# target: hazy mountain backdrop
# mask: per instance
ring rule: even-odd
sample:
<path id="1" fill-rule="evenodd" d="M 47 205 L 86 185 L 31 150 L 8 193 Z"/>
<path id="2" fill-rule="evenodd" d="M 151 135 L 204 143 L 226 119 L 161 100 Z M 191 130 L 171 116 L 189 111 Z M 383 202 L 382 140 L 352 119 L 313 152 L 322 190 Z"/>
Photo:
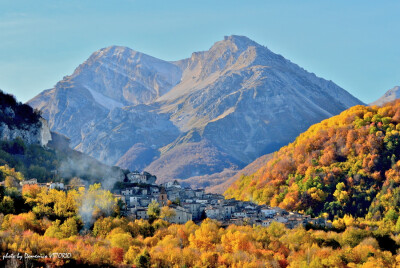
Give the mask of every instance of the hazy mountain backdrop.
<path id="1" fill-rule="evenodd" d="M 332 82 L 320 78 L 244 36 L 229 36 L 214 44 L 208 51 L 196 52 L 189 58 L 173 62 L 164 61 L 125 47 L 111 46 L 95 52 L 70 75 L 58 82 L 54 88 L 44 91 L 28 102 L 32 107 L 40 109 L 52 129 L 71 138 L 71 145 L 78 150 L 86 153 L 105 163 L 131 169 L 144 169 L 158 176 L 160 182 L 172 179 L 186 180 L 190 178 L 220 174 L 205 182 L 202 186 L 211 186 L 222 183 L 237 171 L 261 156 L 275 151 L 290 142 L 311 125 L 362 102 Z"/>

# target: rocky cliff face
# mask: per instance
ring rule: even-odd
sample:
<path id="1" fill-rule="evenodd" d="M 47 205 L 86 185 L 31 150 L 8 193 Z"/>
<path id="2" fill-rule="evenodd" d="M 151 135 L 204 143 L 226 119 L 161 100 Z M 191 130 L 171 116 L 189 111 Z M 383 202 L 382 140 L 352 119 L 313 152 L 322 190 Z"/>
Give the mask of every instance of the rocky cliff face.
<path id="1" fill-rule="evenodd" d="M 172 179 L 187 179 L 194 176 L 210 175 L 229 169 L 237 170 L 264 154 L 269 153 L 288 143 L 311 125 L 361 102 L 332 82 L 319 78 L 279 55 L 243 36 L 229 36 L 213 45 L 208 51 L 193 53 L 190 58 L 174 62 L 166 62 L 126 48 L 110 47 L 97 51 L 71 75 L 60 82 L 52 89 L 43 92 L 28 103 L 34 107 L 40 109 L 49 121 L 51 129 L 71 137 L 71 144 L 79 150 L 109 164 L 117 164 L 125 168 L 145 169 L 154 174 L 162 181 Z"/>
<path id="2" fill-rule="evenodd" d="M 21 138 L 26 144 L 39 144 L 43 146 L 47 145 L 48 141 L 49 141 L 48 136 L 50 132 L 49 128 L 44 125 L 40 124 L 36 125 L 25 126 L 21 128 L 10 128 L 6 123 L 0 122 L 0 140 L 13 140 L 17 138 Z"/>
<path id="3" fill-rule="evenodd" d="M 0 90 L 0 140 L 13 140 L 20 137 L 26 144 L 39 144 L 45 147 L 51 139 L 51 133 L 46 120 L 42 118 L 27 105 L 16 102 L 13 96 L 4 93 Z"/>
<path id="4" fill-rule="evenodd" d="M 50 129 L 46 120 L 42 118 L 40 118 L 40 121 L 41 125 L 39 133 L 40 133 L 40 143 L 42 146 L 46 146 L 52 139 L 52 137 Z"/>

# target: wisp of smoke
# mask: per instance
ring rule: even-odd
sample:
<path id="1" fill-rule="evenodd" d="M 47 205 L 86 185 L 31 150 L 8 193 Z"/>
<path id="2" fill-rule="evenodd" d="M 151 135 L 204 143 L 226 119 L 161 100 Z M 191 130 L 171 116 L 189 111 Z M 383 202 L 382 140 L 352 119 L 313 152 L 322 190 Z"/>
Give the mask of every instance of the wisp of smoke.
<path id="1" fill-rule="evenodd" d="M 95 160 L 87 157 L 68 157 L 65 161 L 61 162 L 59 169 L 60 176 L 67 178 L 78 177 L 85 181 L 85 179 L 89 183 L 101 183 L 104 189 L 112 189 L 114 185 L 117 181 L 122 181 L 125 176 L 121 169 L 116 167 L 112 167 L 102 164 Z"/>
<path id="2" fill-rule="evenodd" d="M 86 230 L 90 228 L 94 222 L 98 217 L 102 216 L 106 217 L 111 215 L 117 206 L 117 201 L 111 193 L 107 190 L 102 189 L 96 186 L 94 187 L 90 187 L 89 190 L 85 190 L 82 196 L 80 196 L 80 206 L 78 211 L 78 215 L 79 215 L 84 224 L 84 229 Z"/>

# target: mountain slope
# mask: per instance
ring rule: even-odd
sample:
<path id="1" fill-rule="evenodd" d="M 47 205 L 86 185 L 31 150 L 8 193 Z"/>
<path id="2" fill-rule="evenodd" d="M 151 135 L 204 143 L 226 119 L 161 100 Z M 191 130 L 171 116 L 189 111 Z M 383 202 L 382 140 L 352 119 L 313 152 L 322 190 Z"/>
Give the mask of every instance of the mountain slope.
<path id="1" fill-rule="evenodd" d="M 108 110 L 95 101 L 93 97 L 88 90 L 76 84 L 68 78 L 65 78 L 65 80 L 58 83 L 57 84 L 54 89 L 47 90 L 43 92 L 30 101 L 28 104 L 42 112 L 42 116 L 48 120 L 51 130 L 64 134 L 71 139 L 71 144 L 74 148 L 81 141 L 81 129 L 86 125 L 101 119 L 107 115 Z"/>
<path id="2" fill-rule="evenodd" d="M 400 87 L 398 86 L 396 86 L 386 92 L 383 96 L 374 102 L 373 102 L 369 105 L 376 105 L 380 106 L 385 104 L 386 103 L 393 101 L 400 98 Z"/>
<path id="3" fill-rule="evenodd" d="M 0 166 L 6 165 L 15 170 L 22 173 L 26 179 L 36 178 L 39 182 L 60 181 L 67 182 L 72 178 L 77 176 L 87 182 L 101 182 L 104 187 L 112 188 L 115 182 L 124 179 L 124 171 L 119 168 L 114 168 L 107 166 L 92 158 L 82 153 L 70 149 L 68 145 L 69 141 L 65 136 L 50 131 L 46 120 L 42 118 L 38 112 L 33 110 L 30 106 L 17 102 L 14 96 L 4 93 L 0 90 Z"/>
<path id="4" fill-rule="evenodd" d="M 206 192 L 213 193 L 223 194 L 229 187 L 232 184 L 243 176 L 247 176 L 252 174 L 262 167 L 271 159 L 273 154 L 264 155 L 258 158 L 240 170 L 236 169 L 229 169 L 227 168 L 219 172 L 207 175 L 193 176 L 187 179 L 178 180 L 182 186 L 190 186 L 193 188 L 203 188 Z"/>
<path id="5" fill-rule="evenodd" d="M 292 143 L 280 149 L 269 162 L 252 175 L 242 177 L 231 186 L 225 193 L 228 198 L 232 197 L 244 200 L 252 200 L 291 210 L 305 211 L 310 214 L 319 215 L 326 212 L 331 216 L 342 217 L 347 214 L 380 218 L 393 210 L 396 214 L 399 210 L 400 184 L 400 101 L 387 104 L 381 108 L 374 106 L 355 106 L 343 112 L 339 115 L 325 120 L 312 126 Z"/>
<path id="6" fill-rule="evenodd" d="M 193 53 L 190 58 L 174 62 L 165 62 L 126 48 L 110 47 L 96 52 L 71 75 L 56 85 L 54 89 L 43 92 L 28 103 L 41 110 L 53 129 L 71 137 L 71 144 L 76 148 L 108 164 L 118 164 L 125 168 L 145 169 L 157 175 L 160 181 L 174 179 L 187 179 L 193 176 L 211 175 L 227 169 L 238 170 L 264 154 L 272 152 L 286 144 L 312 124 L 327 118 L 361 102 L 332 82 L 319 78 L 244 36 L 230 36 L 216 43 L 207 51 Z"/>
<path id="7" fill-rule="evenodd" d="M 71 77 L 72 80 L 87 88 L 98 102 L 107 108 L 121 107 L 126 105 L 146 103 L 150 103 L 167 92 L 178 83 L 182 73 L 178 67 L 170 63 L 130 49 L 125 47 L 112 46 L 100 50 L 92 54 L 89 59 L 79 66 Z M 114 105 L 108 105 L 111 101 Z"/>
<path id="8" fill-rule="evenodd" d="M 81 131 L 84 127 L 89 126 L 105 118 L 111 110 L 129 105 L 150 103 L 160 95 L 166 92 L 180 80 L 180 69 L 172 64 L 132 50 L 124 47 L 112 46 L 95 52 L 82 64 L 77 68 L 71 76 L 67 76 L 52 89 L 44 91 L 28 102 L 33 107 L 42 111 L 44 117 L 49 121 L 51 129 L 59 132 L 71 138 L 71 145 L 75 147 L 82 141 L 83 137 Z"/>
<path id="9" fill-rule="evenodd" d="M 202 173 L 209 174 L 221 172 L 233 164 L 241 168 L 261 155 L 275 151 L 292 140 L 294 136 L 303 131 L 313 122 L 318 122 L 360 102 L 336 85 L 307 72 L 296 65 L 245 37 L 231 36 L 215 44 L 209 51 L 196 53 L 189 59 L 179 62 L 183 72 L 181 83 L 157 100 L 161 111 L 171 114 L 171 120 L 182 130 L 187 132 L 183 142 L 178 142 L 180 151 L 186 146 L 190 146 L 196 141 L 191 130 L 195 129 L 200 136 L 217 146 L 237 160 L 212 171 Z M 152 164 L 148 167 L 151 172 L 169 178 L 188 178 L 178 169 L 173 167 L 167 174 Z M 176 145 L 166 148 L 159 161 L 168 162 L 163 159 L 167 152 L 178 150 Z M 186 155 L 182 155 L 179 162 L 186 162 Z"/>
<path id="10" fill-rule="evenodd" d="M 273 157 L 273 153 L 269 154 L 268 154 L 261 156 L 252 162 L 242 169 L 236 172 L 231 176 L 228 176 L 228 179 L 226 178 L 223 179 L 222 182 L 216 183 L 210 187 L 206 187 L 206 191 L 214 193 L 218 193 L 222 194 L 235 182 L 239 180 L 242 176 L 246 176 L 250 175 L 254 173 L 263 166 Z"/>
<path id="11" fill-rule="evenodd" d="M 152 107 L 141 104 L 133 107 L 129 106 L 122 108 L 116 108 L 109 112 L 106 117 L 92 124 L 82 127 L 81 134 L 83 138 L 80 144 L 75 148 L 80 151 L 85 152 L 94 157 L 108 164 L 113 165 L 117 163 L 125 168 L 133 170 L 137 169 L 141 169 L 149 163 L 145 160 L 141 165 L 140 160 L 147 158 L 151 161 L 160 154 L 157 149 L 173 141 L 180 133 L 178 129 L 169 120 L 167 115 L 158 113 L 153 111 Z M 141 145 L 145 150 L 140 152 L 135 150 L 135 154 L 127 149 Z"/>

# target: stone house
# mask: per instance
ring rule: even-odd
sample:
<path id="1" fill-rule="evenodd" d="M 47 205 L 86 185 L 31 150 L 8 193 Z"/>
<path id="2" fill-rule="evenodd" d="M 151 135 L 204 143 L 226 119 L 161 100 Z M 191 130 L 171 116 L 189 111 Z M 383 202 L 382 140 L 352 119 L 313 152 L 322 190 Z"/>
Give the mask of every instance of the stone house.
<path id="1" fill-rule="evenodd" d="M 183 224 L 187 222 L 192 220 L 192 215 L 188 210 L 183 207 L 175 205 L 171 205 L 170 208 L 174 209 L 175 213 L 175 216 L 170 219 L 169 222 L 179 224 Z"/>
<path id="2" fill-rule="evenodd" d="M 261 209 L 260 211 L 262 215 L 263 216 L 267 218 L 272 218 L 276 215 L 276 211 L 273 209 Z"/>
<path id="3" fill-rule="evenodd" d="M 151 184 L 155 184 L 156 180 L 157 180 L 156 176 L 149 174 L 151 173 L 146 172 L 140 173 L 138 171 L 134 171 L 128 174 L 127 173 L 127 178 L 130 183 L 136 183 Z"/>
<path id="4" fill-rule="evenodd" d="M 123 189 L 125 190 L 121 190 L 121 194 L 126 196 L 129 195 L 133 195 L 135 193 L 134 189 Z"/>
<path id="5" fill-rule="evenodd" d="M 129 204 L 130 206 L 134 206 L 139 205 L 139 201 L 141 198 L 142 197 L 137 195 L 135 196 L 129 196 Z"/>
<path id="6" fill-rule="evenodd" d="M 234 217 L 237 218 L 243 218 L 247 217 L 247 215 L 246 211 L 242 210 L 240 211 L 235 211 L 233 214 Z"/>
<path id="7" fill-rule="evenodd" d="M 141 209 L 137 209 L 136 212 L 136 218 L 139 219 L 147 219 L 149 218 L 147 214 L 147 208 L 139 208 Z"/>
<path id="8" fill-rule="evenodd" d="M 184 203 L 182 204 L 184 208 L 188 210 L 192 215 L 193 220 L 196 220 L 201 218 L 201 214 L 202 210 L 201 209 L 201 204 L 192 202 L 188 203 Z"/>
<path id="9" fill-rule="evenodd" d="M 28 185 L 36 185 L 38 183 L 36 178 L 33 178 L 33 179 L 22 181 L 20 183 L 21 186 Z"/>
<path id="10" fill-rule="evenodd" d="M 222 205 L 221 211 L 224 217 L 227 218 L 231 218 L 232 214 L 236 211 L 236 207 L 234 205 L 226 204 L 227 205 Z"/>
<path id="11" fill-rule="evenodd" d="M 213 219 L 222 219 L 221 211 L 220 211 L 219 207 L 211 206 L 209 206 L 205 208 L 205 212 L 207 217 Z"/>
<path id="12" fill-rule="evenodd" d="M 204 189 L 196 189 L 198 190 L 194 190 L 195 197 L 199 198 L 203 198 L 204 193 Z"/>

